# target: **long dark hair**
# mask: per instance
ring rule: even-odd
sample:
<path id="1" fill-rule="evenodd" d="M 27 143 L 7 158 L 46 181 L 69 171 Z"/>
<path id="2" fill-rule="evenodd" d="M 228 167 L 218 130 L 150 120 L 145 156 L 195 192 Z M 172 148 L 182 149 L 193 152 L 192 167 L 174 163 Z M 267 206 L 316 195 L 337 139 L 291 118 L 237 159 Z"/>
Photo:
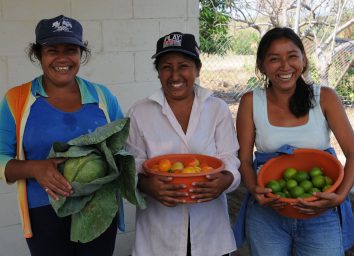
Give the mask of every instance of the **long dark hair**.
<path id="1" fill-rule="evenodd" d="M 283 38 L 286 38 L 292 41 L 301 51 L 306 61 L 306 64 L 304 68 L 302 74 L 307 70 L 307 63 L 308 63 L 304 46 L 301 40 L 297 34 L 291 29 L 287 27 L 277 27 L 268 31 L 262 38 L 259 44 L 257 52 L 256 69 L 257 76 L 266 77 L 262 69 L 262 65 L 264 62 L 267 51 L 272 43 L 276 40 Z M 296 86 L 295 93 L 291 96 L 289 104 L 290 111 L 297 117 L 305 116 L 314 105 L 314 98 L 313 85 L 310 83 L 306 83 L 301 75 L 296 82 Z M 265 78 L 266 87 L 271 87 L 272 85 L 271 81 L 267 78 Z"/>

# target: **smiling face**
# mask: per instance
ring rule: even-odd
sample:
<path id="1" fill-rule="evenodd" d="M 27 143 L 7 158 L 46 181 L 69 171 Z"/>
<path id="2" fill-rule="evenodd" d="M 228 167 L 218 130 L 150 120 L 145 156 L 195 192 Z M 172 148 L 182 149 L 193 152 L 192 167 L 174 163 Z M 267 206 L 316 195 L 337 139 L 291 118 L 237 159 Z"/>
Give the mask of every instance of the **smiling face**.
<path id="1" fill-rule="evenodd" d="M 263 61 L 260 63 L 258 67 L 262 73 L 266 75 L 269 80 L 271 81 L 272 85 L 283 90 L 295 89 L 297 79 L 301 76 L 306 65 L 306 57 L 299 47 L 295 44 L 289 39 L 284 37 L 279 39 L 274 40 L 266 51 Z"/>
<path id="2" fill-rule="evenodd" d="M 81 54 L 80 47 L 75 45 L 61 44 L 50 46 L 42 46 L 41 55 L 41 60 L 40 60 L 43 72 L 43 84 L 47 85 L 64 86 L 75 82 L 75 77 L 79 71 L 81 58 Z"/>
<path id="3" fill-rule="evenodd" d="M 198 68 L 194 60 L 188 57 L 183 54 L 176 52 L 170 52 L 162 55 L 158 63 L 157 71 L 165 96 L 169 100 L 179 100 L 188 98 L 193 96 L 193 89 L 195 80 L 199 75 L 200 68 Z"/>

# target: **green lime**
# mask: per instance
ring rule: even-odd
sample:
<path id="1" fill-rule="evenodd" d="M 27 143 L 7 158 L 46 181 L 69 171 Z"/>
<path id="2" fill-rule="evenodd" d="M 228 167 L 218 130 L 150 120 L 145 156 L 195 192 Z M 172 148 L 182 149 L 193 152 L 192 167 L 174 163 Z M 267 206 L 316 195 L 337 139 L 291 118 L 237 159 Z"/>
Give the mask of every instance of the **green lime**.
<path id="1" fill-rule="evenodd" d="M 310 176 L 313 177 L 319 175 L 323 175 L 323 174 L 322 170 L 318 167 L 313 167 L 309 172 Z"/>
<path id="2" fill-rule="evenodd" d="M 325 180 L 324 176 L 320 175 L 317 175 L 313 177 L 312 180 L 313 186 L 318 188 L 321 189 L 325 186 Z"/>
<path id="3" fill-rule="evenodd" d="M 316 187 L 312 187 L 308 192 L 312 194 L 315 192 L 321 192 L 321 190 Z"/>
<path id="4" fill-rule="evenodd" d="M 282 198 L 286 198 L 289 196 L 283 192 L 279 191 L 279 192 L 274 193 Z"/>
<path id="5" fill-rule="evenodd" d="M 297 170 L 294 168 L 287 168 L 283 173 L 283 178 L 286 180 L 290 180 L 288 179 L 294 178 L 292 177 L 296 174 Z"/>
<path id="6" fill-rule="evenodd" d="M 293 178 L 298 182 L 300 183 L 301 181 L 308 180 L 309 178 L 309 174 L 307 172 L 303 171 L 297 171 L 294 176 Z"/>
<path id="7" fill-rule="evenodd" d="M 290 195 L 294 198 L 296 198 L 303 194 L 305 192 L 303 188 L 299 186 L 296 186 L 290 189 Z"/>
<path id="8" fill-rule="evenodd" d="M 327 184 L 322 188 L 322 192 L 323 192 L 330 188 L 332 186 L 328 184 Z"/>
<path id="9" fill-rule="evenodd" d="M 286 181 L 283 179 L 279 179 L 278 182 L 282 190 L 286 185 Z"/>
<path id="10" fill-rule="evenodd" d="M 267 187 L 271 189 L 272 189 L 272 193 L 275 193 L 281 191 L 281 188 L 279 182 L 276 180 L 272 180 L 268 182 L 266 186 Z"/>
<path id="11" fill-rule="evenodd" d="M 332 185 L 333 184 L 333 180 L 328 176 L 324 176 L 326 186 L 327 185 Z"/>
<path id="12" fill-rule="evenodd" d="M 287 180 L 286 184 L 286 188 L 289 190 L 290 194 L 291 194 L 290 190 L 295 187 L 299 185 L 298 184 L 297 181 L 293 179 L 288 179 L 290 180 Z"/>
<path id="13" fill-rule="evenodd" d="M 306 198 L 312 196 L 312 194 L 306 192 L 302 194 L 298 197 L 302 198 Z"/>
<path id="14" fill-rule="evenodd" d="M 286 196 L 287 198 L 291 197 L 289 191 L 286 187 L 286 185 L 282 190 L 282 191 Z"/>
<path id="15" fill-rule="evenodd" d="M 313 185 L 311 181 L 307 180 L 302 180 L 304 181 L 301 181 L 299 185 L 307 192 L 311 191 L 309 190 L 313 188 Z"/>

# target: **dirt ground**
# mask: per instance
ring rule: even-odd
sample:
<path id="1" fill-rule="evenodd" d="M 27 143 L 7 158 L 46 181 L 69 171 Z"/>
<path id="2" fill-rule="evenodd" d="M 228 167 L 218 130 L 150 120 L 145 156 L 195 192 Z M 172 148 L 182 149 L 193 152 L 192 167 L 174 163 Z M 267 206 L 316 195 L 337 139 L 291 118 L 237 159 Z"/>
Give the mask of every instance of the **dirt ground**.
<path id="1" fill-rule="evenodd" d="M 239 97 L 240 95 L 235 92 L 235 88 L 227 87 L 220 85 L 212 85 L 208 86 L 202 85 L 212 90 L 216 96 L 220 97 L 228 103 L 230 110 L 235 120 L 236 116 L 239 102 Z M 234 224 L 246 189 L 242 184 L 237 190 L 232 193 L 228 194 L 229 210 L 231 223 Z M 344 165 L 345 161 L 345 158 L 336 140 L 332 134 L 331 140 L 331 144 L 335 149 L 339 158 Z M 350 107 L 346 107 L 346 112 L 351 124 L 354 128 L 354 106 Z M 239 249 L 237 252 L 233 253 L 233 256 L 249 256 L 248 249 L 245 247 Z M 354 256 L 354 245 L 350 250 L 346 252 L 346 256 Z M 353 210 L 354 208 L 354 193 L 351 193 L 351 199 Z"/>

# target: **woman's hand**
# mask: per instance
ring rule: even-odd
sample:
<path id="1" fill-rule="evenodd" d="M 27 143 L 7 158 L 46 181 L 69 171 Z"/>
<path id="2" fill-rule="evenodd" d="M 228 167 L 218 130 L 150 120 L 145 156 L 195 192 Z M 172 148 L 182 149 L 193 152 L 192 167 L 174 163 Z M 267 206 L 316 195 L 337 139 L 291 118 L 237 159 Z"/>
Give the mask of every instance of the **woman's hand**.
<path id="1" fill-rule="evenodd" d="M 227 171 L 223 171 L 218 173 L 210 175 L 206 175 L 206 178 L 209 180 L 205 182 L 196 182 L 191 185 L 195 186 L 191 189 L 190 188 L 191 197 L 192 199 L 196 199 L 198 203 L 199 202 L 204 202 L 212 200 L 216 198 L 228 188 L 231 184 L 233 180 L 233 176 L 231 172 Z"/>
<path id="2" fill-rule="evenodd" d="M 59 200 L 58 194 L 59 195 L 66 197 L 73 193 L 72 188 L 70 184 L 65 178 L 58 170 L 58 165 L 64 162 L 66 160 L 59 158 L 55 159 L 49 159 L 45 160 L 31 161 L 31 168 L 36 171 L 33 171 L 33 176 L 46 192 L 55 200 Z"/>
<path id="3" fill-rule="evenodd" d="M 271 192 L 273 191 L 269 188 L 261 187 L 256 185 L 252 190 L 251 192 L 254 197 L 260 206 L 267 206 L 272 208 L 275 210 L 281 209 L 282 208 L 287 205 L 287 203 L 281 202 L 278 199 L 281 197 L 275 198 L 267 197 L 266 194 Z"/>
<path id="4" fill-rule="evenodd" d="M 147 176 L 143 174 L 139 174 L 139 179 L 138 186 L 141 191 L 146 194 L 157 200 L 166 206 L 173 207 L 181 203 L 185 203 L 185 200 L 181 199 L 180 197 L 188 196 L 188 193 L 179 190 L 186 188 L 186 185 L 182 184 L 171 184 L 173 177 L 163 177 L 155 175 Z"/>
<path id="5" fill-rule="evenodd" d="M 339 195 L 335 193 L 321 192 L 316 192 L 315 191 L 314 196 L 318 197 L 318 199 L 314 201 L 310 202 L 305 201 L 303 198 L 299 198 L 297 203 L 293 204 L 294 208 L 298 209 L 300 213 L 309 214 L 309 215 L 314 214 L 320 214 L 327 210 L 335 207 L 339 205 L 342 201 Z"/>

